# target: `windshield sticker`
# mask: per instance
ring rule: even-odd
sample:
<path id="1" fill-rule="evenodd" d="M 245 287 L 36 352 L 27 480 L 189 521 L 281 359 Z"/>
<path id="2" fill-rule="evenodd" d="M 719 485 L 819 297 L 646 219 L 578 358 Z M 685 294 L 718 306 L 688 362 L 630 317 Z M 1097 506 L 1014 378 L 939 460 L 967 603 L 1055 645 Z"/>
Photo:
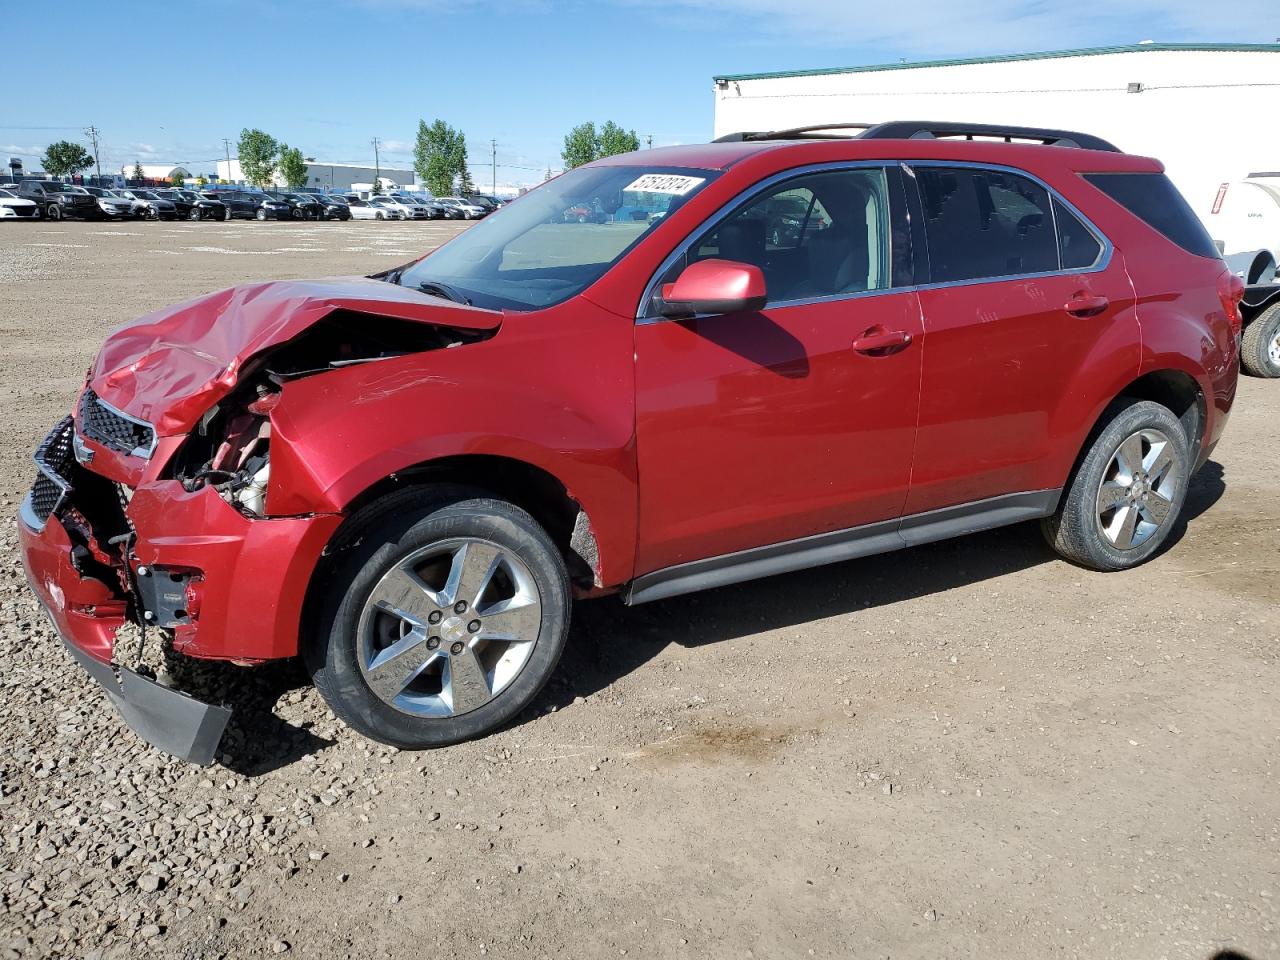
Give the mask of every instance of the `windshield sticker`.
<path id="1" fill-rule="evenodd" d="M 678 175 L 658 174 L 645 174 L 624 188 L 624 192 L 639 192 L 656 193 L 683 196 L 705 182 L 705 178 Z"/>

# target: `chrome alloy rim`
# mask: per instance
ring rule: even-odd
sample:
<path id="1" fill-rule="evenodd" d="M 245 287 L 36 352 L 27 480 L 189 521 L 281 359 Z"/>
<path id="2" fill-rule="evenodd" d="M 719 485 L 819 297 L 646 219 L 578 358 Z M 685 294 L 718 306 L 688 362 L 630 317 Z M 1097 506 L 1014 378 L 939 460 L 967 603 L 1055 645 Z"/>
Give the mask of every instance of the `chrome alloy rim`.
<path id="1" fill-rule="evenodd" d="M 383 702 L 409 715 L 439 718 L 457 716 L 481 708 L 509 687 L 527 663 L 539 634 L 542 619 L 540 595 L 530 570 L 515 554 L 491 542 L 473 538 L 454 538 L 430 545 L 404 558 L 377 582 L 366 601 L 358 625 L 358 664 L 368 686 Z"/>
<path id="2" fill-rule="evenodd" d="M 1181 480 L 1172 445 L 1167 435 L 1157 429 L 1143 429 L 1126 438 L 1113 454 L 1099 487 L 1096 504 L 1096 514 L 1104 536 L 1112 545 L 1121 550 L 1133 549 L 1142 545 L 1166 523 L 1172 513 L 1174 500 Z"/>
<path id="3" fill-rule="evenodd" d="M 1280 367 L 1280 329 L 1278 329 L 1275 335 L 1269 343 L 1267 352 L 1270 363 L 1275 366 Z"/>

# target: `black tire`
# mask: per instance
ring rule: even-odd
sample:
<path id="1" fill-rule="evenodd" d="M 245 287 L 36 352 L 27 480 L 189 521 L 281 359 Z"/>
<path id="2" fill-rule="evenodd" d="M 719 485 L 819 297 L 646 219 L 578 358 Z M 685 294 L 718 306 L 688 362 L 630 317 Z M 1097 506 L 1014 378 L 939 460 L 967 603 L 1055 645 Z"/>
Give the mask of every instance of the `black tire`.
<path id="1" fill-rule="evenodd" d="M 1120 398 L 1108 408 L 1090 439 L 1084 455 L 1071 476 L 1055 513 L 1042 521 L 1042 530 L 1050 546 L 1065 559 L 1083 567 L 1100 571 L 1117 571 L 1131 568 L 1145 561 L 1158 551 L 1176 525 L 1184 503 L 1194 459 L 1183 424 L 1168 408 L 1151 401 Z M 1143 431 L 1155 431 L 1167 438 L 1172 461 L 1171 489 L 1164 488 L 1167 513 L 1141 541 L 1122 549 L 1108 537 L 1099 514 L 1099 496 L 1104 481 L 1110 481 L 1114 460 L 1123 442 Z M 1158 497 L 1153 490 L 1148 497 Z"/>
<path id="2" fill-rule="evenodd" d="M 472 488 L 444 486 L 400 491 L 353 515 L 335 541 L 331 565 L 318 582 L 323 596 L 304 657 L 317 690 L 340 719 L 368 738 L 406 750 L 444 746 L 483 736 L 503 726 L 524 709 L 551 676 L 560 657 L 568 631 L 571 600 L 569 580 L 563 559 L 548 535 L 525 511 Z M 367 600 L 384 575 L 402 560 L 420 550 L 453 538 L 476 538 L 516 556 L 532 576 L 539 593 L 541 617 L 531 652 L 515 677 L 491 699 L 471 711 L 447 717 L 422 717 L 400 710 L 371 690 L 358 661 L 359 625 Z"/>
<path id="3" fill-rule="evenodd" d="M 193 207 L 189 213 L 188 218 L 189 220 L 197 222 L 201 220 L 203 215 L 201 209 L 197 207 Z"/>
<path id="4" fill-rule="evenodd" d="M 229 207 L 227 207 L 224 212 L 223 221 L 226 222 L 230 222 L 234 219 L 234 214 L 233 210 Z"/>
<path id="5" fill-rule="evenodd" d="M 1266 309 L 1245 326 L 1242 336 L 1241 349 L 1241 362 L 1245 372 L 1255 377 L 1270 378 L 1280 377 L 1280 303 L 1276 303 Z"/>
<path id="6" fill-rule="evenodd" d="M 58 204 L 49 204 L 46 210 L 46 218 L 52 221 L 60 221 L 63 217 L 62 212 Z"/>
<path id="7" fill-rule="evenodd" d="M 258 209 L 256 213 L 256 219 L 260 221 L 265 221 L 268 219 L 266 210 L 262 209 Z"/>

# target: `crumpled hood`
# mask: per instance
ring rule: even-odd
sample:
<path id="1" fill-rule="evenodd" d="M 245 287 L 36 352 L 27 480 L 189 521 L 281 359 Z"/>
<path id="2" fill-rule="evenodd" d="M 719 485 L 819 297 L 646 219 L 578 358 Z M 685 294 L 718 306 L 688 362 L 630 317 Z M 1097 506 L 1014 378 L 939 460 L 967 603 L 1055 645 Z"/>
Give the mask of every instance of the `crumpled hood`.
<path id="1" fill-rule="evenodd" d="M 381 281 L 358 277 L 259 283 L 234 287 L 152 313 L 110 332 L 90 371 L 90 386 L 103 400 L 122 411 L 154 425 L 160 436 L 184 433 L 208 409 L 235 386 L 244 363 L 266 349 L 290 340 L 336 310 L 379 315 L 444 327 L 491 332 L 500 325 L 502 315 L 422 295 L 416 291 Z"/>

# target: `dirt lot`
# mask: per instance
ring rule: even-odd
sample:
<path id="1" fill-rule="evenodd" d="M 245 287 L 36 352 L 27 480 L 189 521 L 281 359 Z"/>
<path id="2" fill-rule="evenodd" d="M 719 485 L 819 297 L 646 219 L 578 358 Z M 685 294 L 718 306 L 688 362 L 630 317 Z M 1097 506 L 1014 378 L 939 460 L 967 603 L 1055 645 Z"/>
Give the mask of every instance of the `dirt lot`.
<path id="1" fill-rule="evenodd" d="M 140 747 L 54 638 L 22 582 L 12 518 L 0 530 L 0 957 L 238 957 L 296 954 L 311 957 L 971 957 L 1208 958 L 1231 948 L 1254 959 L 1280 956 L 1280 484 L 1280 382 L 1244 381 L 1227 438 L 1192 486 L 1187 523 L 1171 550 L 1136 572 L 1089 574 L 1052 558 L 1033 525 L 628 610 L 612 599 L 580 606 L 559 677 L 514 727 L 481 742 L 421 755 L 375 747 L 340 728 L 295 667 L 209 670 L 199 681 L 238 707 L 220 767 L 188 768 Z M 365 222 L 346 224 L 7 224 L 0 232 L 1 505 L 10 518 L 31 479 L 29 451 L 66 410 L 107 328 L 153 308 L 243 280 L 375 272 L 443 240 L 456 226 Z"/>

